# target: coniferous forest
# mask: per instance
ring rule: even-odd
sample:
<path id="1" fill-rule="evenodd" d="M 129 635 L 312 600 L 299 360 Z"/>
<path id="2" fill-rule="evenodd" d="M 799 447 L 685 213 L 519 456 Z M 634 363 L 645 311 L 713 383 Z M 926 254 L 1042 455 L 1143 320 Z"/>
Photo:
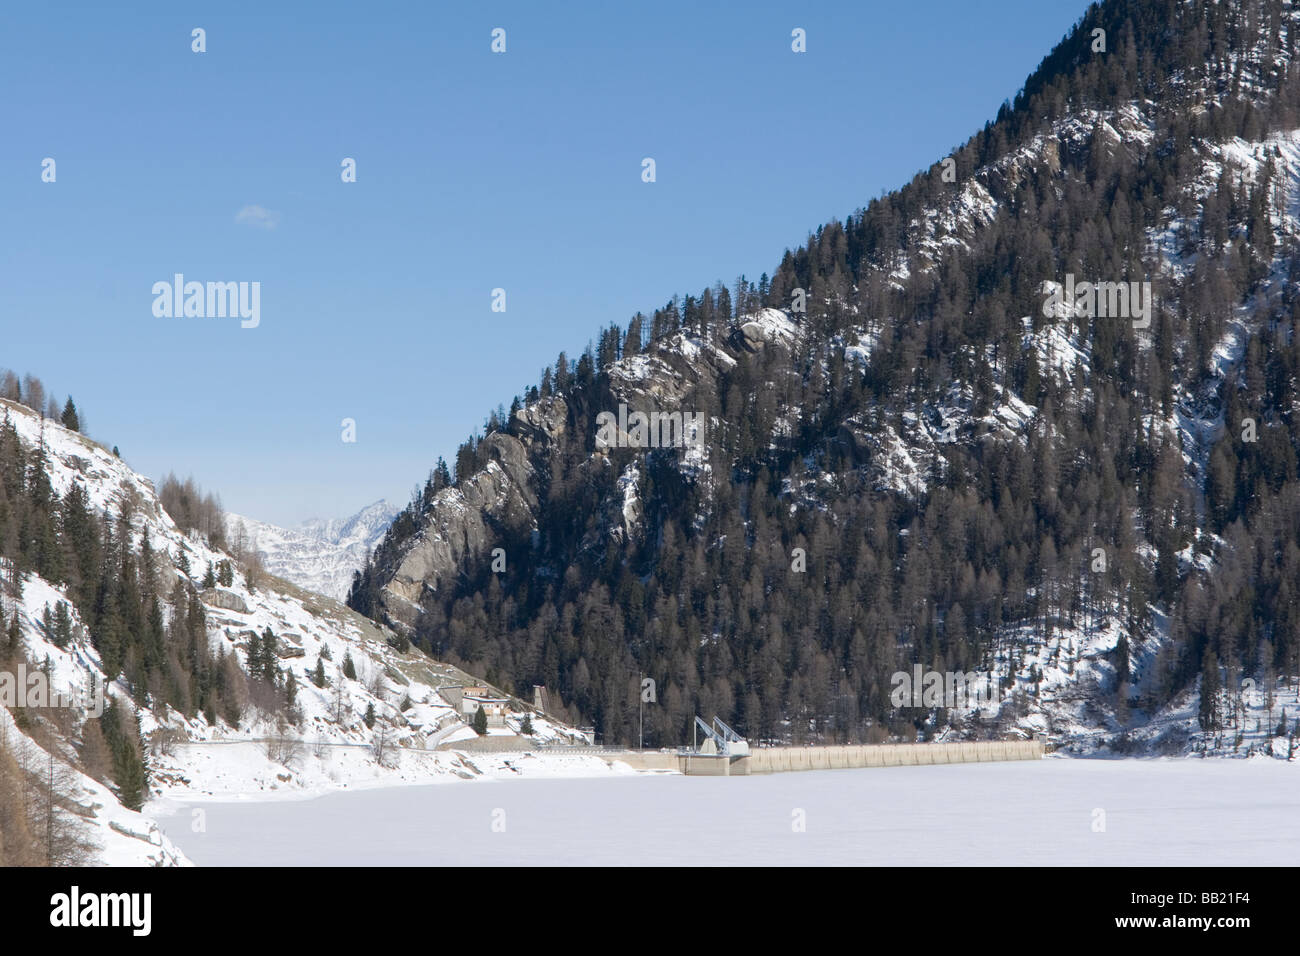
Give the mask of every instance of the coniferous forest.
<path id="1" fill-rule="evenodd" d="M 930 732 L 948 723 L 947 713 L 890 706 L 890 674 L 915 663 L 941 671 L 994 671 L 1010 688 L 1028 647 L 1068 662 L 1081 635 L 1115 621 L 1122 627 L 1109 684 L 1088 689 L 1118 710 L 1154 712 L 1190 689 L 1300 673 L 1300 485 L 1297 481 L 1300 288 L 1281 155 L 1271 150 L 1254 177 L 1223 163 L 1198 202 L 1193 188 L 1215 143 L 1262 140 L 1300 125 L 1295 28 L 1283 3 L 1135 0 L 1094 6 L 986 127 L 952 153 L 952 182 L 939 161 L 904 187 L 818 229 L 759 279 L 720 283 L 603 330 L 575 361 L 565 354 L 460 447 L 452 469 L 440 460 L 352 586 L 352 607 L 404 627 L 418 646 L 523 693 L 543 683 L 613 742 L 635 740 L 639 680 L 654 677 L 660 706 L 645 710 L 647 746 L 688 740 L 692 715 L 717 713 L 753 739 L 855 741 Z M 487 552 L 421 594 L 418 616 L 398 614 L 385 588 L 409 548 L 442 520 L 449 494 L 482 474 L 501 448 L 493 436 L 527 437 L 531 407 L 561 415 L 564 427 L 547 443 L 527 442 L 539 500 L 534 516 L 492 527 L 509 563 L 497 573 Z M 681 405 L 705 413 L 709 475 L 687 466 L 683 449 L 613 449 L 594 457 L 597 413 L 618 407 L 619 361 L 682 352 L 681 339 L 734 356 L 711 389 L 694 389 Z M 1152 281 L 1157 302 L 1149 330 L 1101 316 L 1043 317 L 1043 283 L 1066 275 Z M 940 407 L 957 413 L 951 435 L 908 488 L 881 484 L 874 452 L 924 422 L 947 429 Z M 960 242 L 936 248 L 924 225 L 972 180 L 997 208 Z M 784 309 L 800 330 L 787 346 L 747 350 L 736 327 L 762 307 Z M 619 477 L 636 464 L 641 534 L 610 534 L 610 502 L 623 500 Z M 1036 347 L 1053 325 L 1085 358 L 1053 370 Z M 1128 115 L 1149 129 L 1147 149 L 1128 148 L 1114 133 Z M 1219 367 L 1215 345 L 1239 327 L 1241 361 Z M 1002 408 L 1024 404 L 1029 414 L 1008 433 L 990 424 Z M 1229 719 L 1214 702 L 1202 707 L 1202 727 L 1215 731 Z M 865 362 L 844 348 L 865 334 L 875 343 Z M 1109 40 L 1105 56 L 1093 51 L 1098 28 Z"/>
<path id="2" fill-rule="evenodd" d="M 99 654 L 106 680 L 124 682 L 137 707 L 167 708 L 190 718 L 201 712 L 211 725 L 220 718 L 237 727 L 251 699 L 274 711 L 288 706 L 273 653 L 257 673 L 247 674 L 236 657 L 210 645 L 208 619 L 199 592 L 188 580 L 164 570 L 166 562 L 156 554 L 147 532 L 135 533 L 129 502 L 115 512 L 91 508 L 84 485 L 76 482 L 61 498 L 51 487 L 46 447 L 23 445 L 7 410 L 0 419 L 0 610 L 9 609 L 0 638 L 0 671 L 15 674 L 20 663 L 32 672 L 49 666 L 45 661 L 27 659 L 17 613 L 25 581 L 31 574 L 63 588 L 76 612 L 77 626 L 68 602 L 45 607 L 43 630 L 61 650 L 84 641 Z M 124 806 L 140 808 L 148 782 L 147 750 L 140 731 L 138 713 L 108 695 L 103 714 L 86 719 L 80 730 L 79 765 L 91 776 L 115 782 Z M 220 544 L 218 501 L 170 475 L 162 483 L 159 496 L 182 529 L 201 534 L 200 520 L 214 529 L 213 539 Z M 14 387 L 5 398 L 39 410 L 40 381 L 29 376 L 24 388 L 13 374 L 0 371 L 0 379 Z M 66 708 L 41 708 L 40 720 L 29 719 L 22 707 L 16 710 L 20 730 L 38 733 L 41 720 L 54 720 L 65 735 L 73 728 Z M 70 398 L 58 418 L 65 427 L 77 430 L 76 407 Z M 207 569 L 210 586 L 234 572 L 231 566 Z"/>

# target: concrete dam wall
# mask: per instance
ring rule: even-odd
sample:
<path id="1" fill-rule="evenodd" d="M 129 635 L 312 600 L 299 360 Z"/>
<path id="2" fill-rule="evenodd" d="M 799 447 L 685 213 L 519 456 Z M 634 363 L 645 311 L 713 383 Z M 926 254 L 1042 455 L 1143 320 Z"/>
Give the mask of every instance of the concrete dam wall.
<path id="1" fill-rule="evenodd" d="M 675 770 L 688 775 L 720 775 L 724 776 L 826 769 L 841 769 L 1040 759 L 1045 752 L 1042 740 L 1015 740 L 930 744 L 913 744 L 758 748 L 743 757 L 632 751 L 605 755 L 607 760 L 624 762 L 636 770 Z"/>

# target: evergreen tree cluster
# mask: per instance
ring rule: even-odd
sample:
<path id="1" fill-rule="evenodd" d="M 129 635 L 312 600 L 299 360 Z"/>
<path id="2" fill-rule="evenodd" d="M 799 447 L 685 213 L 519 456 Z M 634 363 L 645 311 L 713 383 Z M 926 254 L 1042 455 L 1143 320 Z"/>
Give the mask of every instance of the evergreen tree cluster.
<path id="1" fill-rule="evenodd" d="M 182 577 L 165 590 L 161 562 L 146 532 L 134 532 L 129 504 L 117 513 L 95 512 L 81 483 L 75 481 L 62 497 L 50 485 L 48 452 L 44 445 L 25 447 L 7 411 L 0 421 L 0 590 L 12 615 L 6 623 L 11 655 L 20 654 L 16 608 L 26 575 L 33 573 L 64 588 L 92 646 L 98 651 L 109 681 L 122 677 L 141 706 L 169 705 L 190 718 L 201 710 L 212 723 L 219 714 L 237 722 L 245 702 L 245 678 L 235 658 L 209 650 L 205 610 L 195 587 Z M 64 648 L 76 639 L 69 604 L 59 601 L 43 623 L 53 643 Z"/>
<path id="2" fill-rule="evenodd" d="M 70 394 L 61 406 L 56 397 L 48 392 L 42 380 L 30 374 L 20 377 L 11 370 L 0 368 L 0 397 L 24 406 L 45 417 L 59 422 L 65 427 L 78 432 L 83 431 L 83 420 Z"/>

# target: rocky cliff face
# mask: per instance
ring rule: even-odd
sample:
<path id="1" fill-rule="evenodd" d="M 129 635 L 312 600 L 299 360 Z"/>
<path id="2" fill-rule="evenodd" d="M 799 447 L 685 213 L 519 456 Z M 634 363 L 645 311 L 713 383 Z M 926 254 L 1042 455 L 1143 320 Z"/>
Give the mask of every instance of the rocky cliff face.
<path id="1" fill-rule="evenodd" d="M 397 556 L 383 568 L 382 613 L 397 626 L 413 627 L 424 595 L 439 592 L 471 568 L 492 562 L 492 552 L 508 537 L 516 539 L 537 534 L 539 513 L 557 453 L 576 444 L 587 447 L 579 467 L 585 474 L 613 467 L 604 449 L 593 447 L 594 436 L 574 435 L 574 410 L 558 395 L 523 406 L 513 416 L 512 434 L 492 432 L 482 442 L 490 462 L 458 486 L 441 490 L 423 516 L 419 531 L 402 545 Z M 657 343 L 646 353 L 622 359 L 610 368 L 610 414 L 616 414 L 620 403 L 631 410 L 688 412 L 707 407 L 703 397 L 716 393 L 720 375 L 736 365 L 739 355 L 777 349 L 788 358 L 802 334 L 796 317 L 779 309 L 763 309 L 739 322 L 725 343 L 705 342 L 684 332 Z M 600 527 L 584 544 L 593 548 L 606 538 L 624 542 L 637 537 L 642 513 L 638 495 L 640 469 L 630 465 L 619 477 L 620 495 L 602 500 Z M 682 472 L 694 479 L 709 481 L 708 448 L 688 449 L 680 464 Z"/>
<path id="2" fill-rule="evenodd" d="M 489 556 L 502 530 L 533 529 L 539 502 L 535 469 L 527 445 L 512 436 L 494 432 L 484 442 L 491 459 L 487 467 L 457 487 L 444 489 L 437 497 L 419 534 L 410 542 L 385 586 L 386 609 L 393 620 L 411 626 L 419 610 L 419 599 L 426 589 L 437 592 L 451 578 L 463 573 L 466 567 Z M 562 432 L 563 422 L 533 409 L 537 431 L 532 441 L 536 454 L 544 453 L 547 425 Z"/>

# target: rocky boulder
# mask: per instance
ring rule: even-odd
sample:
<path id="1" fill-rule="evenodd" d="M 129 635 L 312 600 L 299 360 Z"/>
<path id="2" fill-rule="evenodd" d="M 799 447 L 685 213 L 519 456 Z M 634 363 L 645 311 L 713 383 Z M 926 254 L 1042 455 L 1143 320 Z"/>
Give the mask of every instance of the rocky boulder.
<path id="1" fill-rule="evenodd" d="M 214 607 L 243 614 L 249 613 L 249 608 L 242 597 L 233 592 L 218 588 L 211 588 L 201 591 L 201 598 L 204 604 Z"/>

